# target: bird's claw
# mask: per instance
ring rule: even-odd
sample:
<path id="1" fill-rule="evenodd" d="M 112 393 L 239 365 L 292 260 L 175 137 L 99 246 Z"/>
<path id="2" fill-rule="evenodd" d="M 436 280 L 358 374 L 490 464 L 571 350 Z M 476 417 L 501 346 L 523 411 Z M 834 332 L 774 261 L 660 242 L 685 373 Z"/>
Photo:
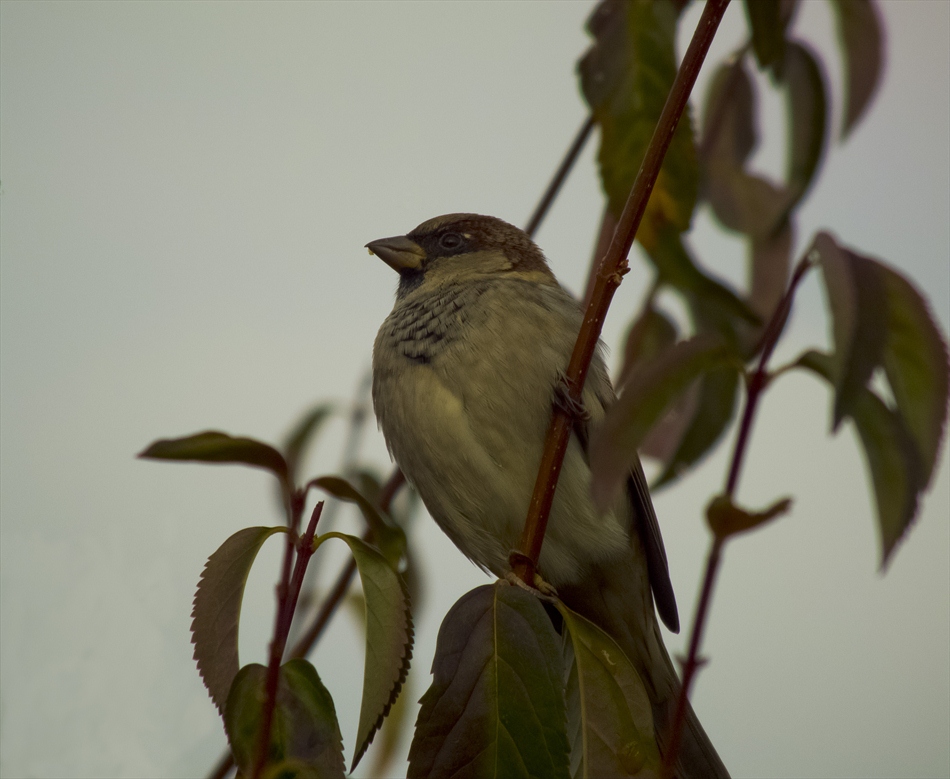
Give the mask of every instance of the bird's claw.
<path id="1" fill-rule="evenodd" d="M 559 371 L 554 391 L 554 405 L 565 413 L 575 421 L 587 421 L 592 417 L 580 400 L 574 398 L 571 393 L 571 384 L 566 375 L 561 371 Z"/>
<path id="2" fill-rule="evenodd" d="M 528 584 L 523 580 L 513 571 L 508 571 L 505 575 L 504 580 L 510 584 L 521 588 L 539 597 L 546 598 L 557 598 L 557 590 L 549 583 L 534 569 L 532 564 L 533 575 L 532 578 L 533 586 Z M 513 550 L 508 557 L 511 564 L 515 564 L 520 558 L 525 559 L 524 555 L 516 550 Z"/>

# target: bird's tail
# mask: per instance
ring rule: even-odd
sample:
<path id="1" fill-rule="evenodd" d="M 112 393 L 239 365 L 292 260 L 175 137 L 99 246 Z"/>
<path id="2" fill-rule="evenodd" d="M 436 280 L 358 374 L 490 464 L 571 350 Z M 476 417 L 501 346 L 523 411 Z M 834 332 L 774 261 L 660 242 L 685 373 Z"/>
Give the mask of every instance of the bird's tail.
<path id="1" fill-rule="evenodd" d="M 599 625 L 615 639 L 636 668 L 645 686 L 652 704 L 655 734 L 661 755 L 665 750 L 680 688 L 680 683 L 659 631 L 644 565 L 637 565 L 634 554 L 627 559 L 593 570 L 582 584 L 558 587 L 559 597 L 571 608 Z M 686 720 L 675 766 L 675 774 L 678 779 L 728 779 L 729 774 L 691 707 L 687 704 Z"/>

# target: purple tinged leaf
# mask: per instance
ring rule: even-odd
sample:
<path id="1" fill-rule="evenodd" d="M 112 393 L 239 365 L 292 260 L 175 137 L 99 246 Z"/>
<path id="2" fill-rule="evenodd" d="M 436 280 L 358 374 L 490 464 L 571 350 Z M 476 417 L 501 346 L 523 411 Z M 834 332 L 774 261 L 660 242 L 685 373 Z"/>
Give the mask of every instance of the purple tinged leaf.
<path id="1" fill-rule="evenodd" d="M 657 776 L 660 758 L 654 734 L 653 714 L 649 696 L 636 669 L 614 640 L 594 624 L 557 600 L 555 604 L 563 618 L 566 629 L 563 642 L 568 666 L 567 691 L 568 733 L 571 740 L 571 772 L 574 777 L 617 776 Z"/>
<path id="2" fill-rule="evenodd" d="M 674 400 L 699 376 L 728 359 L 729 351 L 723 339 L 713 334 L 701 334 L 675 345 L 645 365 L 629 379 L 616 403 L 608 410 L 604 420 L 591 436 L 590 457 L 592 476 L 592 494 L 596 505 L 602 510 L 612 505 L 638 456 L 638 448 L 649 430 Z"/>
<path id="3" fill-rule="evenodd" d="M 623 363 L 615 385 L 620 389 L 638 365 L 660 354 L 676 342 L 678 335 L 678 327 L 666 314 L 649 304 L 631 325 L 625 338 Z"/>
<path id="4" fill-rule="evenodd" d="M 280 668 L 268 758 L 265 764 L 265 776 L 315 776 L 342 779 L 345 775 L 341 735 L 332 698 L 312 665 L 304 659 L 293 659 Z M 251 664 L 239 670 L 229 695 L 225 712 L 225 726 L 240 776 L 251 776 L 256 760 L 266 689 L 267 667 L 259 664 Z"/>
<path id="5" fill-rule="evenodd" d="M 564 670 L 558 636 L 538 598 L 519 588 L 500 582 L 471 590 L 451 608 L 440 628 L 432 670 L 434 682 L 422 698 L 409 758 L 409 777 L 547 777 L 567 779 L 569 761 L 563 681 Z"/>
<path id="6" fill-rule="evenodd" d="M 804 195 L 812 183 L 820 165 L 826 144 L 828 129 L 825 77 L 817 57 L 801 42 L 789 41 L 786 46 L 782 72 L 787 89 L 787 102 L 789 150 L 787 169 L 787 183 L 792 200 L 788 206 L 789 212 Z"/>
<path id="7" fill-rule="evenodd" d="M 836 391 L 832 425 L 833 431 L 851 413 L 858 398 L 870 380 L 874 370 L 882 361 L 887 333 L 886 293 L 880 265 L 840 246 L 830 234 L 821 231 L 815 238 L 812 249 L 819 254 L 824 279 L 826 295 L 832 316 L 832 332 L 834 347 L 833 372 Z"/>
<path id="8" fill-rule="evenodd" d="M 209 558 L 201 575 L 194 600 L 191 629 L 195 660 L 200 674 L 215 705 L 223 713 L 230 688 L 239 668 L 238 645 L 239 619 L 244 590 L 251 567 L 264 541 L 276 532 L 288 532 L 284 527 L 250 527 L 234 533 Z"/>
<path id="9" fill-rule="evenodd" d="M 884 50 L 883 29 L 876 5 L 870 0 L 834 0 L 833 7 L 836 13 L 838 38 L 842 49 L 847 101 L 840 135 L 843 141 L 857 125 L 870 105 L 880 83 L 883 69 Z"/>
<path id="10" fill-rule="evenodd" d="M 361 759 L 397 698 L 408 673 L 413 641 L 413 630 L 409 597 L 405 584 L 392 565 L 378 550 L 357 537 L 331 531 L 315 539 L 314 549 L 331 537 L 346 542 L 356 562 L 361 581 L 364 598 L 366 634 L 363 693 L 354 755 L 351 767 L 351 772 Z"/>
<path id="11" fill-rule="evenodd" d="M 856 400 L 850 413 L 858 433 L 873 486 L 877 511 L 877 524 L 881 545 L 881 569 L 886 567 L 898 543 L 906 533 L 917 513 L 919 497 L 925 486 L 926 478 L 918 449 L 901 415 L 888 407 L 878 396 L 865 387 Z M 801 356 L 796 364 L 812 371 L 834 385 L 835 364 L 832 356 L 815 351 L 810 351 Z"/>
<path id="12" fill-rule="evenodd" d="M 286 485 L 289 480 L 289 471 L 283 456 L 275 449 L 267 444 L 245 437 L 233 437 L 225 433 L 214 431 L 207 431 L 184 437 L 173 439 L 160 439 L 152 443 L 137 456 L 141 458 L 180 461 L 193 461 L 214 463 L 239 464 L 262 468 L 271 471 Z"/>

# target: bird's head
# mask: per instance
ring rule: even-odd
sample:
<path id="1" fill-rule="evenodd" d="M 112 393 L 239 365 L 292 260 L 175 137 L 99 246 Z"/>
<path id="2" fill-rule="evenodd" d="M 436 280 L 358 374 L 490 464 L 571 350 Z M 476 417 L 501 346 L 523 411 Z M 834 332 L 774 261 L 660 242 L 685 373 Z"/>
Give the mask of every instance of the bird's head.
<path id="1" fill-rule="evenodd" d="M 456 213 L 436 217 L 421 224 L 406 235 L 376 240 L 366 244 L 368 249 L 400 274 L 400 294 L 405 294 L 423 285 L 441 286 L 503 275 L 546 284 L 557 284 L 540 249 L 524 231 L 498 218 L 476 214 Z"/>

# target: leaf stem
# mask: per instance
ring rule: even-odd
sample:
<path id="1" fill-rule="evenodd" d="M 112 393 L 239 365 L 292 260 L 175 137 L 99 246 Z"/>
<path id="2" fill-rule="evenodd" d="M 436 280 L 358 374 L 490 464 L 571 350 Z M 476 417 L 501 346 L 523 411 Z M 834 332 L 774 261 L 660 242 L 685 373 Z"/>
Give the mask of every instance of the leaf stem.
<path id="1" fill-rule="evenodd" d="M 298 598 L 308 563 L 313 553 L 313 539 L 324 504 L 321 500 L 315 507 L 303 538 L 295 539 L 288 533 L 282 568 L 281 578 L 277 586 L 277 610 L 274 635 L 271 645 L 265 691 L 266 695 L 262 712 L 262 720 L 256 760 L 252 775 L 254 779 L 259 779 L 267 761 L 278 689 L 279 671 Z M 294 557 L 295 545 L 297 553 L 291 576 L 291 563 Z M 299 522 L 299 510 L 294 520 L 295 527 Z M 302 502 L 295 496 L 294 504 L 298 505 Z"/>
<path id="2" fill-rule="evenodd" d="M 526 226 L 525 231 L 529 236 L 533 237 L 551 206 L 591 133 L 594 125 L 593 115 L 589 115 L 577 133 L 565 156 Z"/>
<path id="3" fill-rule="evenodd" d="M 579 403 L 590 362 L 596 347 L 610 301 L 628 268 L 626 259 L 645 211 L 664 157 L 707 52 L 729 0 L 708 0 L 663 109 L 607 252 L 601 261 L 586 310 L 582 326 L 567 369 L 565 379 L 570 397 Z M 521 554 L 513 556 L 513 569 L 522 580 L 532 585 L 548 519 L 573 420 L 567 412 L 556 406 L 548 430 L 538 475 L 519 547 Z"/>
<path id="4" fill-rule="evenodd" d="M 725 494 L 730 500 L 734 497 L 747 448 L 753 420 L 761 397 L 769 379 L 766 367 L 787 321 L 797 287 L 813 263 L 806 255 L 797 266 L 787 289 L 766 328 L 756 352 L 761 351 L 757 366 L 746 385 L 746 402 L 725 487 Z M 710 544 L 699 602 L 691 632 L 688 655 L 683 667 L 682 680 L 663 763 L 661 777 L 673 777 L 674 764 L 681 740 L 690 688 L 697 671 L 702 664 L 699 652 L 726 537 L 714 534 Z"/>

